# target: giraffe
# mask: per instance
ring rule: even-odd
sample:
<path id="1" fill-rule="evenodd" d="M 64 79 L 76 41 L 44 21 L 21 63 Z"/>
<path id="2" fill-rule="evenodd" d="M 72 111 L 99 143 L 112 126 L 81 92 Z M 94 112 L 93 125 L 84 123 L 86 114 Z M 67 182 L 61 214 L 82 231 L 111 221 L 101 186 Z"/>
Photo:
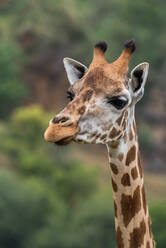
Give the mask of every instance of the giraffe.
<path id="1" fill-rule="evenodd" d="M 103 41 L 98 42 L 94 48 L 94 55 L 89 68 L 81 63 L 69 58 L 64 58 L 64 65 L 70 85 L 67 93 L 70 101 L 64 109 L 50 121 L 44 135 L 46 141 L 54 143 L 58 145 L 64 145 L 68 144 L 73 140 L 79 143 L 104 144 L 107 146 L 111 175 L 114 202 L 115 224 L 117 248 L 155 248 L 155 243 L 152 235 L 151 226 L 151 222 L 147 205 L 144 186 L 144 177 L 141 163 L 137 133 L 134 114 L 135 104 L 143 97 L 145 83 L 147 79 L 149 64 L 145 62 L 138 65 L 131 71 L 130 77 L 128 77 L 128 66 L 131 56 L 136 48 L 134 39 L 126 42 L 119 58 L 112 63 L 108 63 L 105 57 L 105 53 L 107 49 L 107 43 Z"/>

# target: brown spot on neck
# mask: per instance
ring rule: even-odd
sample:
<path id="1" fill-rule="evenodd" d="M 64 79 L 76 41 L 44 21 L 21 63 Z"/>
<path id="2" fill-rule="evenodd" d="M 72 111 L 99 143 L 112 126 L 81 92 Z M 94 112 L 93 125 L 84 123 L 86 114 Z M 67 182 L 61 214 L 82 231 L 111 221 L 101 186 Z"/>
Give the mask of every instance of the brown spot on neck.
<path id="1" fill-rule="evenodd" d="M 117 167 L 114 163 L 110 163 L 111 170 L 112 170 L 114 174 L 118 174 L 118 168 Z"/>
<path id="2" fill-rule="evenodd" d="M 113 191 L 116 192 L 118 191 L 118 189 L 117 185 L 113 179 L 112 177 L 112 183 Z"/>
<path id="3" fill-rule="evenodd" d="M 126 166 L 129 166 L 131 162 L 135 160 L 136 156 L 136 146 L 135 145 L 131 147 L 127 154 L 126 161 Z"/>
<path id="4" fill-rule="evenodd" d="M 128 173 L 126 173 L 122 176 L 121 181 L 122 185 L 125 186 L 130 186 L 131 185 L 130 182 L 130 177 Z"/>
<path id="5" fill-rule="evenodd" d="M 118 248 L 125 248 L 123 241 L 122 235 L 122 231 L 121 231 L 120 227 L 118 227 L 116 233 L 117 247 Z"/>
<path id="6" fill-rule="evenodd" d="M 134 181 L 138 176 L 138 172 L 136 167 L 135 167 L 131 169 L 131 175 Z"/>
<path id="7" fill-rule="evenodd" d="M 134 228 L 132 233 L 130 233 L 130 248 L 141 247 L 139 246 L 143 245 L 144 241 L 144 237 L 146 232 L 146 227 L 144 219 L 141 222 L 139 227 L 135 228 Z"/>
<path id="8" fill-rule="evenodd" d="M 133 197 L 129 195 L 123 194 L 122 193 L 121 203 L 121 207 L 124 223 L 125 227 L 127 227 L 130 222 L 135 215 L 140 211 L 141 207 L 141 201 L 140 192 L 140 188 L 138 185 L 136 189 L 134 192 Z"/>

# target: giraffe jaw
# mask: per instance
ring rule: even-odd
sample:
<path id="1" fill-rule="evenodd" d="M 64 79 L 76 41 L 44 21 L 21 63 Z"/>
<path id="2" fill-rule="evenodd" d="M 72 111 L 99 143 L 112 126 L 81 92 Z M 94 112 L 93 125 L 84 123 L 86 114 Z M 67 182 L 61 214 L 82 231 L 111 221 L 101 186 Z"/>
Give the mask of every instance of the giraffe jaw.
<path id="1" fill-rule="evenodd" d="M 72 142 L 74 137 L 72 136 L 68 136 L 70 137 L 64 138 L 54 143 L 55 144 L 59 146 L 66 145 L 67 145 Z"/>

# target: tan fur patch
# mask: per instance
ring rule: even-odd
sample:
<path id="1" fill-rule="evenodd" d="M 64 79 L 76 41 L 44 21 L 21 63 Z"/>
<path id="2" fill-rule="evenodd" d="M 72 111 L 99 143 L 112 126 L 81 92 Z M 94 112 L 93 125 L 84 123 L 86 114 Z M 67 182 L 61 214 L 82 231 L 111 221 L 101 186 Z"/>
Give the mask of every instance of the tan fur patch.
<path id="1" fill-rule="evenodd" d="M 122 185 L 126 186 L 130 186 L 131 185 L 130 182 L 130 177 L 128 173 L 126 173 L 122 176 L 121 181 Z"/>
<path id="2" fill-rule="evenodd" d="M 134 180 L 138 177 L 138 172 L 136 167 L 135 167 L 131 169 L 131 175 Z"/>
<path id="3" fill-rule="evenodd" d="M 144 242 L 144 238 L 146 231 L 146 227 L 144 219 L 141 222 L 139 227 L 135 228 L 134 228 L 132 233 L 130 233 L 130 248 L 140 247 Z"/>
<path id="4" fill-rule="evenodd" d="M 118 248 L 125 248 L 122 236 L 122 232 L 120 228 L 121 227 L 118 227 L 116 233 L 117 247 Z"/>
<path id="5" fill-rule="evenodd" d="M 133 195 L 133 197 L 129 195 L 122 194 L 121 202 L 122 216 L 123 214 L 124 225 L 127 227 L 130 222 L 135 215 L 140 211 L 141 207 L 141 203 L 140 188 L 138 185 Z"/>
<path id="6" fill-rule="evenodd" d="M 135 160 L 136 154 L 136 147 L 134 146 L 132 146 L 128 152 L 127 154 L 126 161 L 126 165 L 129 166 L 131 162 Z"/>
<path id="7" fill-rule="evenodd" d="M 117 167 L 114 163 L 110 163 L 111 170 L 112 170 L 114 174 L 118 174 L 118 168 Z"/>

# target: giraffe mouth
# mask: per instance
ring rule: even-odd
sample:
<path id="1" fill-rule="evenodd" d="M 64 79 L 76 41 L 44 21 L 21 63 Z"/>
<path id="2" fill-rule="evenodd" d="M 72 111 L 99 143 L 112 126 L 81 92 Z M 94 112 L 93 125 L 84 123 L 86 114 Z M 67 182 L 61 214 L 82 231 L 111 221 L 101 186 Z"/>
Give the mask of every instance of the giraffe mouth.
<path id="1" fill-rule="evenodd" d="M 44 137 L 47 142 L 51 142 L 57 145 L 66 145 L 70 143 L 74 138 L 76 134 L 78 131 L 78 129 L 76 125 L 71 126 L 63 127 L 60 125 L 56 125 L 51 123 L 44 133 Z"/>
<path id="2" fill-rule="evenodd" d="M 74 137 L 73 136 L 69 136 L 69 137 L 64 138 L 54 143 L 55 144 L 60 146 L 65 145 L 67 145 L 72 142 L 72 141 Z"/>

